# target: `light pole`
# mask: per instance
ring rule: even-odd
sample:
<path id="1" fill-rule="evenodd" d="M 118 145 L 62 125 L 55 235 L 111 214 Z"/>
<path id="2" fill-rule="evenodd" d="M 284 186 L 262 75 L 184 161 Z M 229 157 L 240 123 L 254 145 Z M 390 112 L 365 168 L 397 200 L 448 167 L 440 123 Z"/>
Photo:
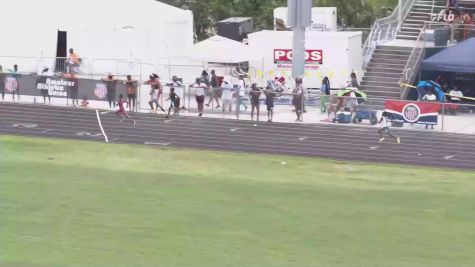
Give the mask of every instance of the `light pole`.
<path id="1" fill-rule="evenodd" d="M 288 0 L 288 18 L 289 26 L 293 27 L 293 45 L 292 68 L 292 77 L 295 78 L 303 76 L 305 71 L 305 35 L 306 27 L 311 26 L 311 20 L 312 0 Z"/>

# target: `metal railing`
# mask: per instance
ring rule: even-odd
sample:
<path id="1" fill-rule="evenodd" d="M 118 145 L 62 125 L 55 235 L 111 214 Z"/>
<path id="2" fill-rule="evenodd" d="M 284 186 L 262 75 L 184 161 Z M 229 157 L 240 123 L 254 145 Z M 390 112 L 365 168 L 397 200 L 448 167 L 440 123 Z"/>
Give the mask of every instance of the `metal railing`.
<path id="1" fill-rule="evenodd" d="M 404 20 L 407 16 L 411 10 L 416 1 L 417 0 L 400 0 L 401 5 L 398 5 L 390 16 L 377 20 L 374 24 L 363 46 L 363 69 L 366 69 L 367 65 L 368 64 L 377 45 L 383 42 L 387 41 L 391 41 L 395 39 L 398 32 Z"/>
<path id="2" fill-rule="evenodd" d="M 407 87 L 403 86 L 403 84 L 412 84 L 415 79 L 420 66 L 425 54 L 425 42 L 424 38 L 426 30 L 426 23 L 421 30 L 417 39 L 414 47 L 409 58 L 408 59 L 403 71 L 402 76 L 400 81 L 401 89 L 400 96 L 401 94 L 401 99 L 405 99 L 407 95 L 408 91 Z"/>

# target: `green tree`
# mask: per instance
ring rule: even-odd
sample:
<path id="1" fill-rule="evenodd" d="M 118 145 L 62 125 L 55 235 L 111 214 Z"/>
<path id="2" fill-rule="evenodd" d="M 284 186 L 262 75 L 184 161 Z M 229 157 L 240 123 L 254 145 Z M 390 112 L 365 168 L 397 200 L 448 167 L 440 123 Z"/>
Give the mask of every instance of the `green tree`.
<path id="1" fill-rule="evenodd" d="M 180 8 L 192 10 L 194 17 L 195 28 L 199 39 L 205 38 L 210 30 L 214 27 L 215 23 L 226 18 L 238 16 L 253 17 L 257 29 L 273 29 L 273 11 L 276 7 L 287 6 L 287 0 L 159 0 L 163 2 Z M 315 7 L 322 7 L 335 6 L 338 10 L 338 24 L 346 27 L 369 28 L 377 17 L 384 16 L 388 7 L 393 7 L 397 2 L 397 0 L 312 0 Z"/>

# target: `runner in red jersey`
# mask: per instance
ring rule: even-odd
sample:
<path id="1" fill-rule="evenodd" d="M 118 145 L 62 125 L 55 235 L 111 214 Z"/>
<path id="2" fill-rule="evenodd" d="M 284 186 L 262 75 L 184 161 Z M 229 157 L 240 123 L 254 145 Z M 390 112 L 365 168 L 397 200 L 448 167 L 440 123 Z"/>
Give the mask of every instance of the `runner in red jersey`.
<path id="1" fill-rule="evenodd" d="M 116 114 L 121 117 L 121 121 L 119 122 L 123 122 L 124 117 L 125 117 L 132 121 L 132 122 L 135 126 L 135 120 L 134 120 L 130 117 L 126 111 L 124 106 L 126 103 L 123 98 L 123 94 L 120 94 L 118 101 L 119 110 L 116 111 Z"/>

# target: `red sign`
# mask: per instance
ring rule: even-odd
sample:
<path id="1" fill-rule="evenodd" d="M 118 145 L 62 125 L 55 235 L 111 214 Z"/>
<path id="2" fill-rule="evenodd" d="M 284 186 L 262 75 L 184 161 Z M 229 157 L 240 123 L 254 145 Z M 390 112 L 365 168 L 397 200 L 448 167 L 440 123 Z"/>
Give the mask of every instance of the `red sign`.
<path id="1" fill-rule="evenodd" d="M 292 57 L 293 51 L 290 49 L 275 49 L 274 52 L 274 61 L 276 64 L 279 63 L 288 63 L 292 61 Z M 323 62 L 323 51 L 321 50 L 306 50 L 305 52 L 305 56 L 306 64 L 322 64 Z"/>

